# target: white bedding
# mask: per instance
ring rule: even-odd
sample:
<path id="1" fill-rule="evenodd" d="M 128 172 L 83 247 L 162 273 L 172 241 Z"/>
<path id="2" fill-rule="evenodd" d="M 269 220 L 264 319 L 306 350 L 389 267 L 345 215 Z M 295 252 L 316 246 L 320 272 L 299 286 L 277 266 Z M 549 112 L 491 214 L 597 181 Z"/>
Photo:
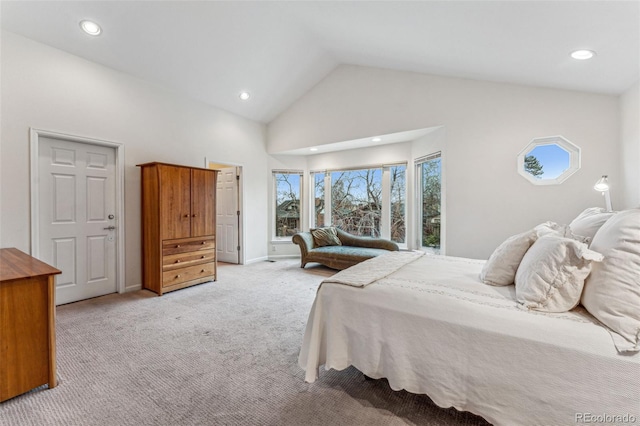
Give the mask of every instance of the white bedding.
<path id="1" fill-rule="evenodd" d="M 373 378 L 387 378 L 392 389 L 427 394 L 438 405 L 473 412 L 498 425 L 568 425 L 578 423 L 589 416 L 627 416 L 628 424 L 640 424 L 640 353 L 624 355 L 618 354 L 607 331 L 582 308 L 567 313 L 551 314 L 523 310 L 516 305 L 514 286 L 496 287 L 483 284 L 478 277 L 484 261 L 438 256 L 422 256 L 364 288 L 334 283 L 323 283 L 319 289 L 310 314 L 299 358 L 299 365 L 306 370 L 306 382 L 317 380 L 320 366 L 341 370 L 351 365 Z M 360 264 L 384 261 L 384 255 Z"/>

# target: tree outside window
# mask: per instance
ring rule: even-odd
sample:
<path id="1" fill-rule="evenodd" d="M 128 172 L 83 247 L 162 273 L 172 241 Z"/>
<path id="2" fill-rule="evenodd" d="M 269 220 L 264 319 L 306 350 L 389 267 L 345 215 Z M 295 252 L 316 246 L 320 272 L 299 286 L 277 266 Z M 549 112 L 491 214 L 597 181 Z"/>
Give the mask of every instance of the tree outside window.
<path id="1" fill-rule="evenodd" d="M 524 167 L 526 172 L 532 175 L 537 178 L 540 178 L 544 174 L 543 167 L 535 156 L 531 155 L 527 155 L 524 159 Z"/>
<path id="2" fill-rule="evenodd" d="M 406 163 L 390 166 L 381 166 L 352 170 L 337 170 L 312 173 L 315 211 L 312 226 L 318 227 L 332 225 L 354 235 L 390 239 L 398 243 L 406 243 Z"/>
<path id="3" fill-rule="evenodd" d="M 331 180 L 332 224 L 349 233 L 360 236 L 380 237 L 380 223 L 382 207 L 381 195 L 382 191 L 382 171 L 379 167 L 375 169 L 368 169 L 344 171 L 336 171 L 331 173 Z"/>
<path id="4" fill-rule="evenodd" d="M 290 237 L 300 231 L 301 216 L 300 211 L 301 187 L 301 174 L 297 172 L 273 172 L 276 189 L 275 235 L 277 237 Z"/>
<path id="5" fill-rule="evenodd" d="M 403 165 L 389 167 L 390 179 L 390 191 L 391 231 L 390 240 L 400 243 L 405 243 L 406 233 L 405 213 L 406 205 L 406 166 Z"/>
<path id="6" fill-rule="evenodd" d="M 313 175 L 314 183 L 314 209 L 315 219 L 314 223 L 316 227 L 321 227 L 325 226 L 325 184 L 324 173 L 316 173 Z"/>
<path id="7" fill-rule="evenodd" d="M 438 158 L 432 158 L 420 164 L 420 168 L 422 192 L 421 195 L 422 200 L 421 211 L 422 233 L 422 246 L 431 248 L 437 251 L 440 249 L 441 231 L 441 158 L 438 154 Z"/>

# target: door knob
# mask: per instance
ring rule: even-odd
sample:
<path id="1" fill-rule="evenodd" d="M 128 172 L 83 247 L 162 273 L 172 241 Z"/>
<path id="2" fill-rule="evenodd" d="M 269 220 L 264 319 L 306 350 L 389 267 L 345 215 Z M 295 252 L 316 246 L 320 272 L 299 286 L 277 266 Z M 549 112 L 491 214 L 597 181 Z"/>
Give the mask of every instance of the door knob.
<path id="1" fill-rule="evenodd" d="M 113 230 L 117 228 L 114 226 L 111 226 L 103 228 L 105 230 Z"/>

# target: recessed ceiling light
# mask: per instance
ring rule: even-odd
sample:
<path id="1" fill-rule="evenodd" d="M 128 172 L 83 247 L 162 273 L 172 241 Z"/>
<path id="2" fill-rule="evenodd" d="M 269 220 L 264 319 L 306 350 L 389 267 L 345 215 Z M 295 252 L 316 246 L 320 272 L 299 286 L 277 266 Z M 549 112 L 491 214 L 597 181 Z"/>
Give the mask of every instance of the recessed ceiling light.
<path id="1" fill-rule="evenodd" d="M 315 151 L 313 152 L 318 151 L 318 149 L 318 148 L 313 147 L 315 148 L 310 148 L 310 151 Z"/>
<path id="2" fill-rule="evenodd" d="M 99 35 L 101 32 L 101 27 L 96 23 L 88 20 L 84 20 L 80 22 L 80 27 L 81 27 L 83 31 L 90 35 L 95 36 Z"/>
<path id="3" fill-rule="evenodd" d="M 584 60 L 591 59 L 594 55 L 595 57 L 595 52 L 590 50 L 577 50 L 571 53 L 571 57 L 578 60 Z"/>
<path id="4" fill-rule="evenodd" d="M 244 101 L 248 100 L 251 96 L 249 92 L 245 91 L 243 91 L 239 94 L 239 98 Z"/>
<path id="5" fill-rule="evenodd" d="M 374 137 L 373 139 L 372 137 L 372 142 L 379 142 L 383 140 L 379 137 Z"/>

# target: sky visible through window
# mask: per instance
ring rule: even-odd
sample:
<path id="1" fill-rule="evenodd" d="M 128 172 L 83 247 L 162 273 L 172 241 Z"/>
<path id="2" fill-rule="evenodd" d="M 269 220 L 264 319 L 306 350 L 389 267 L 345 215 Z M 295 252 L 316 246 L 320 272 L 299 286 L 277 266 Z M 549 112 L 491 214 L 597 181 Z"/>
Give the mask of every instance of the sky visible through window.
<path id="1" fill-rule="evenodd" d="M 526 154 L 536 157 L 539 162 L 543 167 L 543 174 L 538 177 L 542 179 L 554 179 L 561 175 L 564 171 L 568 169 L 570 165 L 570 157 L 569 153 L 557 144 L 550 144 L 546 145 L 539 145 Z"/>
<path id="2" fill-rule="evenodd" d="M 372 190 L 375 192 L 381 192 L 382 170 L 377 168 L 372 169 L 367 169 L 343 171 L 336 171 L 331 173 L 331 180 L 334 187 L 338 184 L 339 188 L 338 191 L 343 191 L 344 194 L 340 193 L 341 196 L 348 196 L 353 199 L 363 203 L 370 202 L 369 196 Z"/>
<path id="3" fill-rule="evenodd" d="M 291 173 L 280 173 L 276 175 L 277 189 L 277 203 L 279 204 L 286 200 L 292 199 L 294 194 L 296 199 L 299 199 L 300 195 L 300 175 Z"/>

